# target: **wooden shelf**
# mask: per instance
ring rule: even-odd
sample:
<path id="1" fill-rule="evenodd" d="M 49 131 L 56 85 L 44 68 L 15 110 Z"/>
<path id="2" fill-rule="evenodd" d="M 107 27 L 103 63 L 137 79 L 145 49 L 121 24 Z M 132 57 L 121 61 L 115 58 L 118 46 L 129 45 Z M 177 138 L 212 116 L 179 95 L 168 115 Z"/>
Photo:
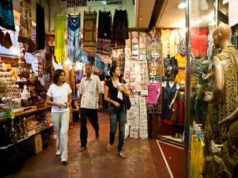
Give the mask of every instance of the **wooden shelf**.
<path id="1" fill-rule="evenodd" d="M 14 118 L 25 116 L 29 115 L 43 111 L 47 110 L 51 108 L 52 107 L 49 106 L 42 108 L 32 111 L 25 112 L 14 115 Z M 12 117 L 2 117 L 4 118 L 0 118 L 0 122 L 3 122 L 11 118 Z"/>
<path id="2" fill-rule="evenodd" d="M 17 141 L 15 144 L 8 144 L 10 145 L 0 147 L 0 150 L 4 150 L 7 149 L 12 146 L 19 143 L 32 137 L 46 130 L 53 128 L 53 125 L 50 126 L 50 127 L 43 129 L 39 132 L 37 132 L 27 137 Z"/>

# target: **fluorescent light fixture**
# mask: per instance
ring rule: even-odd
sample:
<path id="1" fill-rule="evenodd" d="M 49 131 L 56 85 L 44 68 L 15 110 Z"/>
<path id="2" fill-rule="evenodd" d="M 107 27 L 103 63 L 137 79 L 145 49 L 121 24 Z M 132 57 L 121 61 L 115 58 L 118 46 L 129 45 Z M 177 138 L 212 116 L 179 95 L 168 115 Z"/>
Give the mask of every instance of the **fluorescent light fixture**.
<path id="1" fill-rule="evenodd" d="M 181 2 L 178 4 L 178 8 L 181 9 L 185 9 L 186 7 L 186 2 Z"/>
<path id="2" fill-rule="evenodd" d="M 102 4 L 107 5 L 107 2 L 106 1 L 102 1 Z"/>

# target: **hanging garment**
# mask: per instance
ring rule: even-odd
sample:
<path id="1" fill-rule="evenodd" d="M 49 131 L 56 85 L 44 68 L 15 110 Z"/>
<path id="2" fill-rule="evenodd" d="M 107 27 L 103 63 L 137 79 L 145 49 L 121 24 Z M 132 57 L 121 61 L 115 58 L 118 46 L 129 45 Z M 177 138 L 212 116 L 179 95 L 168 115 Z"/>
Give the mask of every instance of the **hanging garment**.
<path id="1" fill-rule="evenodd" d="M 168 56 L 169 54 L 170 56 L 170 41 L 171 31 L 169 30 L 161 30 L 161 39 L 162 45 L 163 51 L 162 49 L 163 53 L 163 58 L 167 58 Z"/>
<path id="2" fill-rule="evenodd" d="M 207 102 L 204 101 L 203 96 L 195 96 L 191 101 L 191 113 L 194 117 L 194 119 L 196 122 L 197 123 L 204 123 L 205 120 L 207 115 Z"/>
<path id="3" fill-rule="evenodd" d="M 99 11 L 99 17 L 98 32 L 97 49 L 97 53 L 108 55 L 110 55 L 112 53 L 111 44 L 111 13 L 110 11 L 108 12 Z"/>
<path id="4" fill-rule="evenodd" d="M 95 52 L 96 50 L 96 27 L 97 13 L 95 12 L 84 12 L 84 22 L 83 39 L 83 51 L 88 52 Z"/>
<path id="5" fill-rule="evenodd" d="M 33 44 L 32 35 L 32 21 L 31 4 L 30 5 L 29 0 L 21 0 L 20 3 L 20 15 L 21 13 L 20 20 L 20 25 L 18 38 L 18 42 L 25 43 L 23 44 L 28 44 L 28 48 L 27 51 L 30 52 L 34 52 L 36 49 L 36 47 L 34 43 Z"/>
<path id="6" fill-rule="evenodd" d="M 179 37 L 178 31 L 177 30 L 173 30 L 171 33 L 171 35 L 169 39 L 170 41 L 169 40 L 170 46 L 170 57 L 175 57 L 173 56 L 177 55 L 178 51 Z"/>
<path id="7" fill-rule="evenodd" d="M 220 60 L 223 66 L 224 72 L 224 86 L 222 91 L 214 93 L 214 102 L 208 104 L 208 112 L 205 125 L 206 145 L 206 150 L 209 154 L 209 152 L 210 141 L 213 140 L 218 144 L 223 143 L 223 142 L 227 137 L 227 127 L 218 127 L 218 122 L 220 121 L 231 114 L 237 107 L 237 83 L 236 60 L 236 50 L 233 46 L 229 46 L 225 48 L 224 48 L 222 52 L 216 56 L 220 59 Z"/>
<path id="8" fill-rule="evenodd" d="M 75 62 L 79 60 L 80 60 L 82 54 L 81 45 L 81 41 L 80 24 L 80 13 L 79 15 L 74 17 L 69 14 L 68 17 L 68 28 L 67 45 L 67 58 L 72 61 Z"/>
<path id="9" fill-rule="evenodd" d="M 194 28 L 193 30 L 192 28 L 191 35 L 191 50 L 195 57 L 203 57 L 207 55 L 208 38 L 208 30 L 207 28 L 199 29 Z"/>
<path id="10" fill-rule="evenodd" d="M 112 33 L 113 45 L 116 49 L 117 48 L 125 47 L 125 40 L 129 38 L 128 29 L 128 20 L 127 11 L 125 10 L 116 10 L 115 13 L 113 23 L 113 29 Z"/>
<path id="11" fill-rule="evenodd" d="M 167 82 L 163 83 L 164 91 L 164 107 L 162 115 L 163 120 L 164 119 L 169 119 L 170 117 L 170 111 L 169 107 L 172 101 L 172 100 L 174 97 L 177 90 L 178 88 L 179 90 L 178 84 L 174 83 L 173 84 L 171 87 L 170 84 L 167 80 Z"/>
<path id="12" fill-rule="evenodd" d="M 55 19 L 55 50 L 54 52 L 56 59 L 57 62 L 64 63 L 65 59 L 65 17 L 61 16 L 56 16 Z"/>
<path id="13" fill-rule="evenodd" d="M 184 91 L 180 89 L 179 91 L 177 105 L 178 109 L 177 110 L 177 124 L 181 126 L 185 125 L 184 124 L 184 119 L 185 109 L 184 111 L 185 105 L 184 106 L 185 99 L 185 95 Z"/>
<path id="14" fill-rule="evenodd" d="M 37 49 L 40 50 L 45 48 L 45 22 L 44 13 L 44 9 L 41 5 L 37 4 L 36 11 L 36 39 Z"/>
<path id="15" fill-rule="evenodd" d="M 159 82 L 157 83 L 155 83 L 149 84 L 148 89 L 148 96 L 146 97 L 146 101 L 147 105 L 151 105 L 156 106 L 158 102 L 158 100 L 160 93 L 161 83 Z"/>
<path id="16" fill-rule="evenodd" d="M 204 158 L 203 152 L 204 148 L 204 144 L 199 138 L 197 135 L 193 135 L 192 138 L 191 145 L 190 162 L 190 177 L 193 178 L 201 178 L 203 177 L 202 172 L 203 174 Z"/>
<path id="17" fill-rule="evenodd" d="M 7 32 L 4 34 L 0 28 L 0 45 L 3 46 L 8 49 L 11 48 L 12 44 L 12 41 L 9 33 Z"/>
<path id="18" fill-rule="evenodd" d="M 7 29 L 15 31 L 14 15 L 13 14 L 12 0 L 1 0 L 0 3 L 0 26 L 1 26 Z"/>
<path id="19" fill-rule="evenodd" d="M 181 54 L 177 54 L 175 57 L 176 61 L 177 59 L 178 67 L 178 72 L 176 76 L 175 81 L 176 83 L 180 84 L 181 81 L 185 81 L 186 75 L 185 66 L 186 68 L 186 56 L 182 56 Z"/>

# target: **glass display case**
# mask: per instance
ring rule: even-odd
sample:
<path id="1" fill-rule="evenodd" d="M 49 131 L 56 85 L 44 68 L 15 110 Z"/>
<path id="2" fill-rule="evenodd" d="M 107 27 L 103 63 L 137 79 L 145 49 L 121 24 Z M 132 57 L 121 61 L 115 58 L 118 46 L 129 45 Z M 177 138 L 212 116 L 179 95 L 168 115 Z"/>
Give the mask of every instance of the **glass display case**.
<path id="1" fill-rule="evenodd" d="M 186 35 L 186 70 L 185 125 L 185 177 L 189 177 L 193 178 L 202 177 L 208 178 L 215 177 L 238 177 L 237 168 L 238 164 L 236 156 L 238 152 L 237 138 L 238 122 L 236 121 L 237 109 L 237 74 L 236 59 L 237 53 L 234 41 L 235 27 L 228 26 L 228 15 L 227 11 L 228 5 L 221 0 L 187 0 L 186 17 L 186 26 L 187 30 Z"/>

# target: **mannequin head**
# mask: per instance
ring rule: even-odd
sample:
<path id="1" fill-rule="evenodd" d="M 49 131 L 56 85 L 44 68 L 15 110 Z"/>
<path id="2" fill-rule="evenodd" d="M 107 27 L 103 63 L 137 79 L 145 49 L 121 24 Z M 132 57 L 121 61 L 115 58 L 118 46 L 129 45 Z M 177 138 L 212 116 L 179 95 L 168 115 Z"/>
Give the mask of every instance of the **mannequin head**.
<path id="1" fill-rule="evenodd" d="M 199 84 L 198 84 L 194 86 L 196 96 L 200 96 L 202 93 L 202 86 Z"/>
<path id="2" fill-rule="evenodd" d="M 180 87 L 180 89 L 184 90 L 185 86 L 185 81 L 181 81 L 179 85 Z"/>
<path id="3" fill-rule="evenodd" d="M 230 44 L 231 29 L 230 26 L 226 25 L 223 25 L 218 27 L 214 30 L 213 35 L 213 39 L 215 47 L 219 48 L 223 48 Z"/>

